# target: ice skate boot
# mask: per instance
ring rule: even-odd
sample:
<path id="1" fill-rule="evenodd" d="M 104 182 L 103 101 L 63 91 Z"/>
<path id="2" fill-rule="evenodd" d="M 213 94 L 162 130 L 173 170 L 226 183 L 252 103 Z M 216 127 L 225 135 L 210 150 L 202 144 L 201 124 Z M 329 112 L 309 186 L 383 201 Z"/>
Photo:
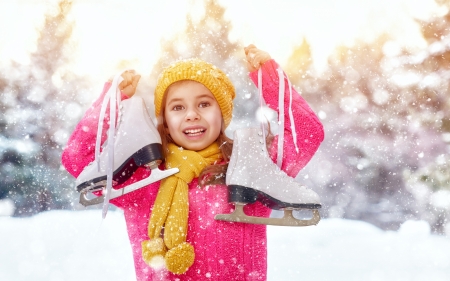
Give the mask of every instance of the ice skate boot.
<path id="1" fill-rule="evenodd" d="M 259 128 L 248 128 L 235 130 L 234 137 L 233 150 L 227 171 L 226 180 L 229 196 L 228 201 L 236 206 L 233 213 L 216 215 L 214 219 L 219 220 L 258 224 L 290 226 L 306 226 L 318 224 L 320 216 L 318 209 L 322 207 L 319 201 L 319 196 L 313 191 L 303 186 L 296 182 L 278 167 L 269 157 L 264 140 L 265 136 Z M 256 202 L 259 201 L 268 207 L 275 210 L 284 210 L 284 218 L 267 218 L 248 216 L 244 213 L 243 208 L 244 205 Z M 292 210 L 308 209 L 312 211 L 313 215 L 311 219 L 305 220 L 298 219 L 293 216 Z"/>
<path id="2" fill-rule="evenodd" d="M 85 168 L 76 180 L 77 189 L 80 193 L 80 203 L 85 206 L 104 203 L 107 183 L 107 175 L 108 165 L 112 165 L 112 179 L 113 185 L 123 183 L 132 176 L 139 166 L 144 166 L 152 170 L 149 177 L 120 189 L 110 189 L 108 201 L 162 179 L 178 172 L 177 168 L 165 170 L 160 170 L 158 167 L 162 159 L 161 138 L 147 111 L 144 101 L 140 96 L 134 96 L 126 100 L 120 102 L 118 116 L 117 127 L 115 128 L 113 158 L 112 164 L 109 158 L 109 153 L 107 142 L 99 157 L 99 166 L 95 160 Z M 88 194 L 102 190 L 102 196 L 89 196 L 93 199 L 88 199 Z"/>

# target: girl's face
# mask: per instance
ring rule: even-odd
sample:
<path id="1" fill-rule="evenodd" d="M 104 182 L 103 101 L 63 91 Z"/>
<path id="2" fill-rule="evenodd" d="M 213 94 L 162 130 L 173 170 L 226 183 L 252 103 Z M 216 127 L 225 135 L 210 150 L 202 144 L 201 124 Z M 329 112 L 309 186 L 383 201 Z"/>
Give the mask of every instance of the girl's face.
<path id="1" fill-rule="evenodd" d="M 218 137 L 221 131 L 222 117 L 220 107 L 212 93 L 202 84 L 191 80 L 184 80 L 170 86 L 166 95 L 166 99 L 164 116 L 166 123 L 168 132 L 175 143 L 180 146 L 186 149 L 197 151 L 204 149 L 214 142 Z"/>

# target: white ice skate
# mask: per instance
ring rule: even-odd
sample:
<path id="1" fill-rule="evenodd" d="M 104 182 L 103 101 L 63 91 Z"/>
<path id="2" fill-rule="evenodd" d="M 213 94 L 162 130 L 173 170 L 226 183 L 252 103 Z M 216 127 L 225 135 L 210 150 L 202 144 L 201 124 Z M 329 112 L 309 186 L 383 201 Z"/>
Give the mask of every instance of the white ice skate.
<path id="1" fill-rule="evenodd" d="M 235 131 L 234 135 L 233 152 L 229 164 L 226 177 L 226 183 L 228 187 L 229 196 L 228 201 L 235 205 L 235 211 L 231 214 L 220 214 L 215 216 L 216 220 L 272 225 L 297 226 L 303 226 L 314 225 L 318 223 L 321 218 L 317 209 L 321 208 L 319 201 L 319 196 L 313 191 L 301 185 L 278 168 L 269 157 L 263 138 L 265 137 L 259 128 L 248 128 Z M 268 207 L 275 210 L 284 210 L 285 214 L 283 218 L 267 218 L 248 216 L 242 211 L 244 205 L 256 202 L 259 201 Z M 292 210 L 308 209 L 313 211 L 313 218 L 307 220 L 300 220 L 293 217 Z"/>
<path id="2" fill-rule="evenodd" d="M 229 196 L 228 201 L 236 205 L 233 213 L 216 215 L 214 219 L 227 221 L 271 225 L 294 226 L 304 226 L 315 225 L 321 220 L 318 210 L 321 206 L 318 194 L 296 182 L 280 169 L 282 163 L 284 130 L 284 73 L 279 69 L 278 71 L 280 84 L 279 89 L 279 122 L 280 126 L 278 140 L 278 153 L 277 166 L 270 158 L 266 147 L 264 125 L 259 128 L 238 129 L 234 133 L 233 149 L 226 176 Z M 265 218 L 246 215 L 243 210 L 244 205 L 256 202 L 259 201 L 268 207 L 275 210 L 284 210 L 284 218 Z M 293 216 L 293 211 L 302 209 L 312 210 L 313 218 L 305 220 L 298 219 Z M 262 89 L 262 73 L 260 68 L 258 74 L 258 85 L 261 107 L 263 106 Z M 291 127 L 297 151 L 295 127 Z M 289 81 L 290 98 L 292 103 L 292 87 Z M 292 124 L 294 124 L 292 112 L 288 112 Z"/>
<path id="3" fill-rule="evenodd" d="M 76 183 L 77 189 L 80 193 L 80 203 L 86 206 L 104 203 L 103 217 L 106 215 L 107 205 L 110 199 L 116 198 L 174 174 L 180 171 L 176 168 L 161 171 L 158 167 L 163 158 L 161 151 L 161 138 L 147 111 L 144 101 L 140 96 L 134 96 L 121 102 L 119 97 L 110 99 L 113 106 L 116 100 L 120 100 L 118 107 L 118 119 L 115 123 L 115 112 L 111 112 L 109 124 L 118 124 L 108 131 L 108 138 L 102 151 L 97 146 L 96 153 L 96 160 L 89 164 L 76 179 Z M 112 189 L 112 185 L 123 183 L 132 176 L 139 166 L 144 166 L 152 170 L 149 177 L 139 181 L 120 189 Z M 92 199 L 87 198 L 89 194 L 98 191 L 102 191 L 101 196 L 90 196 Z M 97 145 L 99 147 L 101 130 L 99 129 Z M 112 88 L 120 83 L 119 79 L 113 82 Z M 116 89 L 112 89 L 111 94 L 115 95 Z M 104 118 L 103 113 L 100 120 Z"/>

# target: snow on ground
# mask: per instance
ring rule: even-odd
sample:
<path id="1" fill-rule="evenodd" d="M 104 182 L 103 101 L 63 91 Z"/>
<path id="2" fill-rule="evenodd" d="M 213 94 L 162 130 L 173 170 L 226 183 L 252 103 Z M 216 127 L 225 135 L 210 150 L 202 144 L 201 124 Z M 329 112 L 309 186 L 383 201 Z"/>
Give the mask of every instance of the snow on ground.
<path id="1" fill-rule="evenodd" d="M 324 219 L 316 226 L 300 228 L 288 227 L 268 227 L 269 256 L 268 261 L 268 280 L 306 280 L 310 281 L 323 280 L 366 280 L 403 280 L 407 281 L 418 280 L 450 281 L 450 237 L 434 235 L 430 234 L 430 229 L 427 223 L 420 221 L 407 221 L 397 232 L 383 231 L 365 222 L 339 219 Z M 134 269 L 123 216 L 120 211 L 110 211 L 102 222 L 100 210 L 88 211 L 50 211 L 28 218 L 0 217 L 0 280 L 13 281 L 32 280 L 36 281 L 123 280 L 134 280 Z"/>

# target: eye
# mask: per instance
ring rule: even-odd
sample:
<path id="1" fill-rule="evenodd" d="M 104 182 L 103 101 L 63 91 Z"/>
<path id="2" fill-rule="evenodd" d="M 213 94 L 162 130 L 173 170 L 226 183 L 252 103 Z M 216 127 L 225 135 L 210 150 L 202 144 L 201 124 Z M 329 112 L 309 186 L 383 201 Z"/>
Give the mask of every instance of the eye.
<path id="1" fill-rule="evenodd" d="M 175 105 L 177 106 L 173 106 L 172 110 L 175 111 L 179 111 L 184 109 L 184 107 L 180 105 Z"/>
<path id="2" fill-rule="evenodd" d="M 208 102 L 201 102 L 199 105 L 200 108 L 204 108 L 210 106 L 210 103 Z"/>

